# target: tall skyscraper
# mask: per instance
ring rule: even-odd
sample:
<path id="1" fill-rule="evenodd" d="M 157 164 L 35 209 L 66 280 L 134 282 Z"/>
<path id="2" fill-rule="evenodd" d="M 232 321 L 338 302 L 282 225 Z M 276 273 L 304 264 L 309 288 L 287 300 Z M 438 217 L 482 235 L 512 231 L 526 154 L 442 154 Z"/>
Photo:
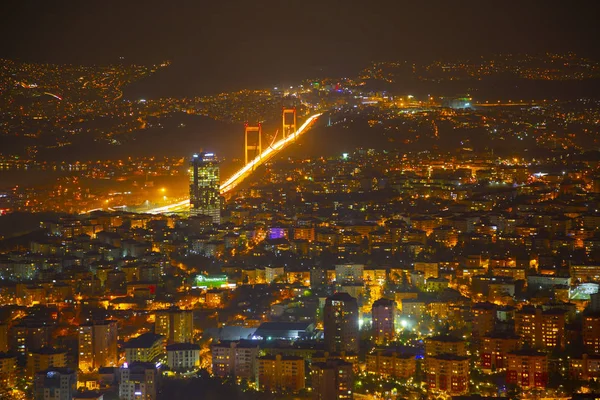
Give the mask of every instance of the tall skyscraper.
<path id="1" fill-rule="evenodd" d="M 219 188 L 220 184 L 220 179 L 218 162 L 213 153 L 202 153 L 193 155 L 190 165 L 191 169 L 190 178 L 190 215 L 207 215 L 211 217 L 214 223 L 220 224 L 220 217 L 221 201 Z"/>
<path id="2" fill-rule="evenodd" d="M 332 296 L 327 298 L 324 309 L 324 334 L 326 350 L 330 352 L 338 352 L 342 351 L 358 353 L 359 349 L 359 340 L 358 307 L 357 300 L 353 297 L 346 293 L 337 293 Z"/>
<path id="3" fill-rule="evenodd" d="M 102 321 L 85 324 L 79 327 L 78 341 L 79 355 L 79 369 L 84 372 L 94 371 L 101 367 L 106 367 L 117 366 L 118 359 L 117 348 L 117 321 Z"/>

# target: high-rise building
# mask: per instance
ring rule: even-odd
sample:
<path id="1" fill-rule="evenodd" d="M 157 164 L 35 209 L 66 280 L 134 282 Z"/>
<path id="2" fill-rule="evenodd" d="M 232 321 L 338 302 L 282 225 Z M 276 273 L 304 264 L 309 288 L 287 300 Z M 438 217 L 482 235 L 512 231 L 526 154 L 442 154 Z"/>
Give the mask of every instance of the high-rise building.
<path id="1" fill-rule="evenodd" d="M 325 362 L 316 362 L 311 365 L 311 373 L 312 395 L 312 400 L 328 400 L 349 399 L 353 398 L 353 391 L 354 377 L 352 364 L 348 362 L 338 359 L 329 359 Z"/>
<path id="2" fill-rule="evenodd" d="M 582 331 L 583 343 L 585 347 L 587 352 L 594 355 L 600 355 L 600 312 L 588 312 L 583 316 L 582 327 Z"/>
<path id="3" fill-rule="evenodd" d="M 197 369 L 200 365 L 200 345 L 189 343 L 177 343 L 166 346 L 167 354 L 167 364 L 170 369 L 175 371 L 180 370 L 184 370 Z"/>
<path id="4" fill-rule="evenodd" d="M 451 354 L 442 354 L 435 356 L 426 356 L 425 363 L 427 378 L 427 384 L 428 390 L 432 393 L 442 393 L 448 395 L 459 395 L 467 393 L 469 381 L 469 358 L 466 356 L 459 356 Z"/>
<path id="5" fill-rule="evenodd" d="M 33 378 L 37 372 L 45 370 L 54 367 L 62 368 L 67 366 L 67 351 L 48 347 L 45 347 L 38 350 L 30 351 L 27 358 L 27 376 Z"/>
<path id="6" fill-rule="evenodd" d="M 117 321 L 105 320 L 84 324 L 79 327 L 78 341 L 79 355 L 79 369 L 84 372 L 94 371 L 101 367 L 117 366 L 118 361 L 117 346 Z"/>
<path id="7" fill-rule="evenodd" d="M 480 366 L 484 371 L 501 370 L 505 369 L 507 366 L 507 357 L 509 352 L 517 350 L 519 345 L 519 336 L 505 332 L 491 332 L 491 333 L 482 337 L 480 351 Z"/>
<path id="8" fill-rule="evenodd" d="M 433 393 L 441 393 L 449 395 L 459 395 L 468 392 L 469 372 L 469 359 L 467 356 L 467 348 L 466 343 L 463 339 L 453 337 L 449 335 L 437 335 L 439 336 L 430 337 L 425 340 L 425 370 L 427 374 L 427 383 L 429 391 Z"/>
<path id="9" fill-rule="evenodd" d="M 518 351 L 510 352 L 507 357 L 507 382 L 515 384 L 525 390 L 530 389 L 541 389 L 545 388 L 548 381 L 548 356 L 544 353 L 528 349 L 523 349 Z"/>
<path id="10" fill-rule="evenodd" d="M 155 334 L 147 331 L 146 333 L 131 339 L 122 346 L 125 350 L 126 358 L 127 363 L 140 362 L 156 362 L 165 352 L 165 340 L 164 336 Z"/>
<path id="11" fill-rule="evenodd" d="M 157 397 L 157 391 L 160 375 L 155 363 L 141 362 L 130 363 L 132 364 L 124 363 L 118 370 L 119 398 L 123 400 L 135 400 L 139 399 L 150 400 L 155 400 Z"/>
<path id="12" fill-rule="evenodd" d="M 324 307 L 324 337 L 326 350 L 330 352 L 339 352 L 344 351 L 358 353 L 359 349 L 359 342 L 358 305 L 356 299 L 346 293 L 337 293 L 332 296 L 327 298 Z"/>
<path id="13" fill-rule="evenodd" d="M 257 366 L 257 358 L 259 353 L 259 349 L 257 345 L 251 342 L 239 342 L 235 349 L 235 365 L 234 370 L 236 378 L 241 378 L 252 379 L 256 377 L 258 367 Z"/>
<path id="14" fill-rule="evenodd" d="M 366 371 L 372 373 L 383 376 L 407 379 L 413 377 L 416 373 L 416 367 L 417 365 L 415 356 L 412 354 L 404 354 L 391 351 L 387 352 L 381 351 L 374 351 L 366 355 Z"/>
<path id="15" fill-rule="evenodd" d="M 212 217 L 213 223 L 220 224 L 221 219 L 220 216 L 221 207 L 220 188 L 220 178 L 218 162 L 213 153 L 202 153 L 193 155 L 190 165 L 191 169 L 190 174 L 190 215 L 206 215 Z"/>
<path id="16" fill-rule="evenodd" d="M 269 355 L 258 358 L 258 384 L 261 390 L 276 391 L 283 391 L 296 392 L 305 388 L 305 365 L 303 357 L 295 356 L 283 356 L 279 354 L 277 355 Z"/>
<path id="17" fill-rule="evenodd" d="M 235 342 L 227 342 L 211 345 L 212 364 L 212 371 L 215 376 L 223 378 L 225 377 L 234 375 L 235 361 Z"/>
<path id="18" fill-rule="evenodd" d="M 12 327 L 11 330 L 11 348 L 19 353 L 23 356 L 27 355 L 29 351 L 39 349 L 43 347 L 51 345 L 52 337 L 54 326 L 46 323 L 42 321 L 43 322 L 31 322 L 21 323 Z"/>
<path id="19" fill-rule="evenodd" d="M 579 380 L 588 380 L 592 379 L 597 380 L 600 376 L 600 357 L 596 355 L 583 354 L 579 357 L 571 357 L 569 360 L 569 375 L 573 378 Z"/>
<path id="20" fill-rule="evenodd" d="M 515 329 L 517 334 L 522 337 L 523 344 L 526 343 L 533 348 L 542 348 L 553 349 L 558 346 L 564 349 L 565 343 L 565 334 L 566 314 L 565 310 L 555 309 L 542 310 L 541 308 L 525 307 L 515 314 Z"/>
<path id="21" fill-rule="evenodd" d="M 473 323 L 472 334 L 478 341 L 481 337 L 489 332 L 493 331 L 495 325 L 496 313 L 497 306 L 494 304 L 486 302 L 476 303 L 472 308 L 473 318 Z"/>
<path id="22" fill-rule="evenodd" d="M 233 341 L 229 342 L 221 342 L 212 346 L 211 347 L 213 375 L 221 377 L 233 376 L 240 378 L 255 379 L 257 371 L 257 358 L 259 354 L 259 349 L 257 343 L 250 341 L 242 341 L 236 342 Z"/>
<path id="23" fill-rule="evenodd" d="M 373 335 L 374 339 L 377 344 L 383 344 L 394 339 L 395 333 L 396 305 L 395 301 L 385 298 L 381 298 L 373 303 L 372 309 Z"/>
<path id="24" fill-rule="evenodd" d="M 50 399 L 55 400 L 71 400 L 76 392 L 77 376 L 76 372 L 68 368 L 50 368 L 36 373 L 34 380 L 34 388 L 35 392 L 34 396 L 35 400 L 46 400 Z"/>
<path id="25" fill-rule="evenodd" d="M 442 354 L 450 354 L 460 356 L 467 356 L 467 346 L 466 341 L 461 338 L 454 337 L 449 335 L 437 335 L 425 339 L 425 350 L 426 356 L 436 356 Z"/>
<path id="26" fill-rule="evenodd" d="M 155 317 L 155 333 L 166 337 L 168 343 L 191 343 L 193 340 L 193 310 L 183 310 L 176 308 L 172 308 L 170 309 L 157 311 Z"/>

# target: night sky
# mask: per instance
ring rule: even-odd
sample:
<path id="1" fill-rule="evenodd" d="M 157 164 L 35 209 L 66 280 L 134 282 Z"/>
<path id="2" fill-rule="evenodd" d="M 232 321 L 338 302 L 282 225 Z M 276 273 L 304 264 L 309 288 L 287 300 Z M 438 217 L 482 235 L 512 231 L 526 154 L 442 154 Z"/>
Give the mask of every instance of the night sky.
<path id="1" fill-rule="evenodd" d="M 574 51 L 582 55 L 598 57 L 600 48 L 597 44 L 599 33 L 593 1 L 560 2 L 556 1 L 408 1 L 397 0 L 373 1 L 289 0 L 151 1 L 129 0 L 106 1 L 88 0 L 66 1 L 32 0 L 3 0 L 0 11 L 0 57 L 37 61 L 84 63 L 111 63 L 124 56 L 126 62 L 151 63 L 169 59 L 183 71 L 181 77 L 208 75 L 212 81 L 228 81 L 275 80 L 316 74 L 320 71 L 335 74 L 350 72 L 372 60 L 426 60 L 477 56 L 500 52 Z"/>

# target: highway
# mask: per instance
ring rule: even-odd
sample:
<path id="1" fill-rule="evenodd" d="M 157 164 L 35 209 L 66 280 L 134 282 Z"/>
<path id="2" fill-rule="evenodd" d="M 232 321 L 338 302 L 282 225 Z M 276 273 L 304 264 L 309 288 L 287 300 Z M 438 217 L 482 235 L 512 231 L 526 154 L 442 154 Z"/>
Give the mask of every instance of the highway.
<path id="1" fill-rule="evenodd" d="M 319 113 L 310 116 L 298 129 L 297 131 L 278 141 L 267 148 L 259 155 L 243 167 L 236 172 L 224 182 L 220 185 L 220 193 L 223 195 L 232 190 L 248 177 L 255 169 L 267 161 L 273 156 L 291 144 L 311 127 L 312 123 L 323 114 Z M 189 206 L 189 198 L 176 203 L 151 209 L 145 212 L 152 214 L 160 214 L 181 211 Z"/>

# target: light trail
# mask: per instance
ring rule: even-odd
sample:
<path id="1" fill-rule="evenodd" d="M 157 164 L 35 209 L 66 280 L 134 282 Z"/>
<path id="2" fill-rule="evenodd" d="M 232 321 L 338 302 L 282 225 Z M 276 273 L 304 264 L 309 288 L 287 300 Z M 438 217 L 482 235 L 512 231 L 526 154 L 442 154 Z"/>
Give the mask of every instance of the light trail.
<path id="1" fill-rule="evenodd" d="M 221 194 L 226 193 L 232 189 L 244 179 L 245 175 L 252 171 L 256 167 L 260 166 L 272 156 L 283 148 L 288 144 L 293 141 L 305 131 L 315 119 L 319 117 L 321 113 L 310 116 L 297 131 L 285 138 L 280 140 L 272 145 L 251 161 L 235 173 L 219 187 Z"/>
<path id="2" fill-rule="evenodd" d="M 94 208 L 96 209 L 92 209 L 80 212 L 81 215 L 90 213 L 97 211 L 101 211 L 104 209 L 102 208 Z"/>
<path id="3" fill-rule="evenodd" d="M 55 94 L 48 92 L 44 92 L 44 94 L 51 96 L 57 99 L 62 101 L 62 97 L 59 96 Z"/>
<path id="4" fill-rule="evenodd" d="M 292 143 L 309 128 L 312 123 L 323 114 L 319 113 L 311 116 L 299 127 L 297 131 L 285 138 L 281 139 L 267 148 L 259 155 L 228 178 L 220 187 L 220 193 L 224 194 L 232 190 L 248 176 L 252 173 L 255 168 L 261 165 L 278 152 Z M 176 209 L 190 204 L 188 199 L 176 203 L 147 210 L 146 213 L 157 214 L 171 212 Z"/>
<path id="5" fill-rule="evenodd" d="M 512 103 L 475 103 L 476 108 L 477 107 L 495 107 L 502 106 L 500 107 L 515 106 L 535 106 L 539 103 L 535 102 L 530 102 L 532 103 L 526 102 L 520 102 L 516 103 L 510 102 Z"/>

